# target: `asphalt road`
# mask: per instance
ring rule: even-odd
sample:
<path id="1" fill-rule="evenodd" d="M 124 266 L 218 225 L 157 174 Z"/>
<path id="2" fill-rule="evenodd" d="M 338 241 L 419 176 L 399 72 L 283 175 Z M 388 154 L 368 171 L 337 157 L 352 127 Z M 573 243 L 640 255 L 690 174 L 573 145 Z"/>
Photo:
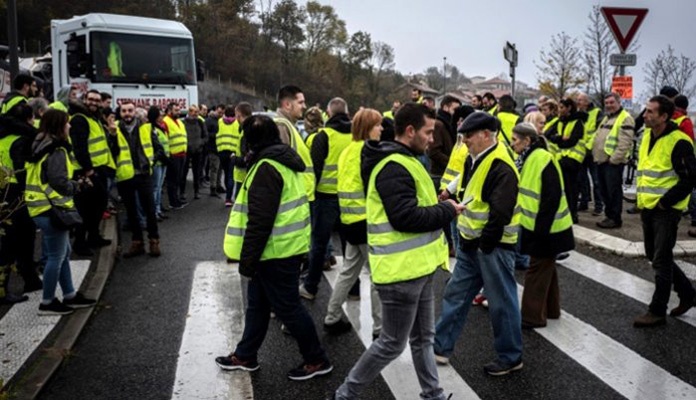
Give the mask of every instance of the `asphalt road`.
<path id="1" fill-rule="evenodd" d="M 42 393 L 43 399 L 170 399 L 172 395 L 183 333 L 186 326 L 194 271 L 201 262 L 224 260 L 222 241 L 227 212 L 221 200 L 204 196 L 181 211 L 168 213 L 171 218 L 160 224 L 163 256 L 158 259 L 143 257 L 118 262 L 104 292 L 99 309 L 81 335 L 72 353 Z M 492 331 L 487 310 L 481 307 L 473 307 L 451 361 L 452 367 L 481 399 L 615 399 L 628 397 L 625 390 L 613 386 L 607 376 L 633 373 L 629 365 L 613 371 L 602 371 L 601 345 L 591 346 L 572 352 L 563 351 L 540 333 L 544 330 L 524 331 L 524 370 L 501 378 L 490 378 L 483 373 L 482 366 L 494 358 Z M 625 351 L 683 381 L 687 388 L 696 384 L 696 327 L 670 317 L 667 326 L 646 330 L 637 330 L 632 327 L 633 318 L 646 311 L 644 304 L 618 291 L 611 281 L 598 282 L 563 266 L 558 267 L 563 311 L 580 320 Z M 254 399 L 325 399 L 338 387 L 365 348 L 355 332 L 339 337 L 325 336 L 320 329 L 330 294 L 330 284 L 323 280 L 316 301 L 305 303 L 319 330 L 320 338 L 335 366 L 331 375 L 301 383 L 291 382 L 284 377 L 301 359 L 292 338 L 280 332 L 278 321 L 273 320 L 259 356 L 261 370 L 251 374 Z M 630 275 L 652 282 L 650 265 L 643 259 L 625 259 L 582 247 L 578 251 Z M 370 386 L 362 398 L 369 399 L 394 399 L 393 391 L 381 377 Z M 436 296 L 440 300 L 448 275 L 445 271 L 437 273 Z M 595 370 L 586 366 L 577 355 L 597 353 Z M 124 248 L 130 243 L 130 233 L 121 232 Z M 233 349 L 226 349 L 219 354 L 203 355 L 212 363 L 215 355 L 224 354 Z M 522 285 L 524 272 L 518 272 L 518 280 Z M 418 393 L 414 393 L 405 398 L 418 398 Z M 437 300 L 436 306 L 438 315 L 441 303 Z M 464 398 L 454 393 L 452 399 Z"/>

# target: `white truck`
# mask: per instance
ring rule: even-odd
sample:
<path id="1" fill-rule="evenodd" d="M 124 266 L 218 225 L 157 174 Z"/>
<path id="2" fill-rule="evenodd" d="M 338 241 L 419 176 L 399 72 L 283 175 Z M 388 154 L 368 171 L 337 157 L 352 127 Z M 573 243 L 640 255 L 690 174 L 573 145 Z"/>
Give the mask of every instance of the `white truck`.
<path id="1" fill-rule="evenodd" d="M 170 102 L 179 103 L 183 109 L 192 104 L 198 104 L 197 69 L 192 33 L 181 23 L 176 21 L 120 15 L 94 13 L 63 20 L 51 20 L 52 81 L 53 93 L 57 93 L 62 86 L 70 85 L 83 93 L 90 89 L 112 94 L 112 108 L 127 99 L 144 108 L 154 105 L 164 108 Z"/>

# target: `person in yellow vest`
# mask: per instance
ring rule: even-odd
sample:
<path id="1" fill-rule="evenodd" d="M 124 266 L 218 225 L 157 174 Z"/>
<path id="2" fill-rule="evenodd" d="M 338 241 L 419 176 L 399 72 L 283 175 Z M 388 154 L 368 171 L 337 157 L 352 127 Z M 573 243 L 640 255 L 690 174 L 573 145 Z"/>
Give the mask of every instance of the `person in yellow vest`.
<path id="1" fill-rule="evenodd" d="M 70 314 L 77 308 L 92 307 L 97 301 L 87 298 L 74 288 L 70 268 L 70 230 L 54 223 L 51 213 L 60 212 L 74 222 L 80 222 L 73 197 L 78 190 L 83 190 L 91 184 L 87 178 L 81 176 L 77 182 L 72 180 L 74 167 L 69 156 L 70 148 L 68 133 L 70 129 L 69 117 L 67 113 L 57 110 L 49 110 L 45 114 L 40 128 L 40 132 L 33 144 L 27 167 L 25 199 L 29 214 L 42 232 L 43 243 L 46 259 L 43 275 L 43 294 L 38 310 L 38 315 L 59 315 Z M 63 302 L 55 298 L 55 291 L 59 283 L 63 294 Z"/>
<path id="2" fill-rule="evenodd" d="M 678 226 L 682 213 L 686 210 L 692 190 L 696 184 L 696 161 L 692 140 L 671 120 L 674 110 L 674 103 L 668 98 L 662 95 L 652 97 L 648 102 L 643 117 L 646 128 L 640 141 L 637 176 L 637 207 L 640 211 L 643 230 L 645 253 L 655 272 L 655 290 L 647 312 L 634 320 L 634 328 L 651 327 L 665 324 L 668 304 L 672 287 L 676 291 L 680 300 L 679 305 L 670 311 L 671 316 L 676 317 L 684 314 L 696 304 L 696 292 L 689 279 L 674 261 L 673 249 L 676 244 Z"/>
<path id="3" fill-rule="evenodd" d="M 519 175 L 510 153 L 504 144 L 497 142 L 498 122 L 495 117 L 486 112 L 475 112 L 466 118 L 459 130 L 469 151 L 456 193 L 458 200 L 467 205 L 458 219 L 459 241 L 456 264 L 444 292 L 442 303 L 442 312 L 436 326 L 434 350 L 437 363 L 447 364 L 464 326 L 468 312 L 476 295 L 485 285 L 493 330 L 496 359 L 483 367 L 484 372 L 495 377 L 522 369 L 522 350 L 521 321 L 514 270 L 515 258 L 515 247 L 517 243 L 520 217 L 517 199 Z"/>
<path id="4" fill-rule="evenodd" d="M 438 202 L 436 191 L 426 170 L 414 155 L 424 153 L 432 140 L 436 116 L 434 112 L 421 104 L 406 103 L 395 114 L 395 142 L 366 142 L 362 151 L 361 171 L 363 182 L 367 182 L 366 205 L 368 256 L 373 281 L 376 285 L 382 303 L 383 323 L 380 335 L 362 355 L 335 394 L 336 399 L 358 399 L 365 387 L 378 377 L 383 369 L 401 354 L 409 342 L 414 366 L 421 388 L 420 398 L 444 400 L 445 394 L 439 384 L 438 372 L 433 355 L 434 286 L 435 274 L 439 268 L 446 269 L 448 264 L 447 244 L 442 229 L 464 208 L 451 200 Z"/>
<path id="5" fill-rule="evenodd" d="M 418 104 L 422 104 L 424 100 L 421 90 L 416 88 L 413 88 L 411 92 L 410 101 Z"/>
<path id="6" fill-rule="evenodd" d="M 220 159 L 221 168 L 224 172 L 225 198 L 225 207 L 232 207 L 234 189 L 234 164 L 232 161 L 237 154 L 239 145 L 240 129 L 240 123 L 235 116 L 235 106 L 230 104 L 225 107 L 224 116 L 218 120 L 218 130 L 216 140 L 217 151 Z"/>
<path id="7" fill-rule="evenodd" d="M 124 100 L 120 105 L 120 120 L 118 124 L 116 137 L 111 140 L 116 142 L 117 146 L 112 146 L 112 152 L 117 163 L 116 178 L 118 190 L 125 207 L 131 232 L 131 246 L 123 255 L 126 259 L 145 254 L 145 248 L 136 199 L 137 198 L 146 218 L 149 243 L 149 255 L 153 257 L 161 256 L 157 219 L 153 195 L 152 168 L 154 164 L 155 147 L 160 145 L 158 140 L 153 142 L 151 126 L 143 125 L 135 116 L 135 105 L 132 101 Z M 162 152 L 160 147 L 157 152 Z"/>
<path id="8" fill-rule="evenodd" d="M 180 104 L 171 101 L 167 106 L 166 110 L 166 114 L 163 120 L 169 141 L 170 155 L 170 162 L 168 166 L 166 175 L 169 206 L 175 210 L 185 207 L 188 203 L 184 197 L 182 197 L 180 189 L 182 180 L 185 180 L 184 171 L 187 159 L 187 135 L 185 125 L 180 119 Z"/>
<path id="9" fill-rule="evenodd" d="M 368 258 L 365 192 L 365 187 L 360 170 L 362 150 L 367 140 L 379 141 L 382 130 L 382 117 L 379 112 L 373 109 L 366 108 L 359 111 L 352 120 L 352 141 L 349 145 L 341 154 L 338 165 L 338 181 L 337 185 L 340 213 L 341 229 L 347 242 L 344 262 L 335 283 L 324 320 L 324 330 L 331 334 L 341 334 L 352 330 L 352 325 L 342 319 L 342 305 L 348 297 L 352 286 L 357 282 L 361 271 L 364 267 L 369 269 Z M 378 336 L 381 329 L 381 306 L 376 288 L 372 283 L 371 302 L 373 320 L 372 333 L 374 339 Z"/>
<path id="10" fill-rule="evenodd" d="M 477 94 L 471 97 L 471 106 L 474 110 L 481 111 L 483 110 L 483 96 Z"/>
<path id="11" fill-rule="evenodd" d="M 545 148 L 545 144 L 538 134 L 536 128 L 528 123 L 522 123 L 513 127 L 513 149 L 518 155 L 516 163 L 520 173 L 518 200 L 521 211 L 521 253 L 530 255 L 529 268 L 526 273 L 521 307 L 522 329 L 546 327 L 547 319 L 560 319 L 561 311 L 557 271 L 555 265 L 557 255 L 574 249 L 574 238 L 572 228 L 572 221 L 563 188 L 562 174 L 557 161 Z"/>
<path id="12" fill-rule="evenodd" d="M 224 238 L 224 251 L 228 258 L 239 262 L 239 273 L 249 278 L 248 283 L 248 303 L 243 334 L 234 351 L 230 355 L 217 357 L 215 361 L 222 370 L 256 371 L 259 367 L 257 355 L 268 329 L 271 312 L 281 321 L 297 341 L 303 361 L 298 367 L 289 371 L 287 377 L 292 380 L 299 381 L 330 373 L 333 367 L 320 343 L 312 318 L 302 304 L 296 285 L 299 279 L 301 259 L 309 251 L 310 217 L 309 204 L 300 172 L 304 170 L 305 166 L 298 154 L 287 145 L 280 143 L 278 126 L 268 116 L 256 115 L 246 119 L 242 127 L 253 155 L 250 161 L 248 174 L 230 214 Z"/>
<path id="13" fill-rule="evenodd" d="M 510 147 L 512 143 L 512 128 L 523 120 L 522 119 L 515 110 L 517 105 L 514 99 L 509 95 L 502 95 L 498 102 L 498 111 L 496 115 L 500 122 L 500 131 L 498 137 L 498 141 Z"/>
<path id="14" fill-rule="evenodd" d="M 592 138 L 594 142 L 592 146 L 593 160 L 597 167 L 598 185 L 605 207 L 604 213 L 606 217 L 604 220 L 597 222 L 597 226 L 604 229 L 620 228 L 622 224 L 623 198 L 623 176 L 624 168 L 632 152 L 634 136 L 634 119 L 627 111 L 622 108 L 619 94 L 611 93 L 604 98 L 604 109 L 606 114 L 599 123 L 597 131 Z"/>
<path id="15" fill-rule="evenodd" d="M 81 256 L 89 256 L 93 254 L 89 247 L 101 247 L 109 245 L 111 241 L 103 238 L 100 233 L 100 223 L 108 203 L 108 181 L 114 177 L 116 166 L 109 147 L 108 135 L 115 135 L 115 125 L 105 128 L 102 122 L 101 95 L 97 90 L 89 90 L 84 96 L 84 105 L 77 103 L 70 104 L 71 123 L 70 134 L 73 151 L 77 176 L 88 178 L 92 184 L 75 195 L 75 204 L 85 223 L 75 229 L 75 239 L 72 251 Z"/>
<path id="16" fill-rule="evenodd" d="M 499 108 L 498 102 L 495 96 L 490 92 L 486 92 L 482 97 L 483 110 L 494 116 L 497 115 Z"/>
<path id="17" fill-rule="evenodd" d="M 55 96 L 55 101 L 48 105 L 50 108 L 57 109 L 68 113 L 69 106 L 71 102 L 75 102 L 77 99 L 76 92 L 76 88 L 74 88 L 70 85 L 63 85 Z"/>
<path id="18" fill-rule="evenodd" d="M 154 164 L 152 168 L 153 194 L 156 215 L 159 221 L 169 218 L 163 213 L 162 200 L 162 192 L 170 155 L 169 143 L 169 139 L 165 132 L 165 127 L 163 121 L 163 116 L 162 112 L 158 106 L 151 106 L 148 110 L 147 117 L 147 121 L 141 129 L 150 131 L 151 133 L 154 150 Z"/>
<path id="19" fill-rule="evenodd" d="M 0 115 L 7 113 L 14 107 L 20 104 L 26 103 L 38 93 L 37 79 L 30 75 L 24 74 L 20 74 L 15 77 L 12 84 L 13 90 L 6 95 L 0 105 Z"/>
<path id="20" fill-rule="evenodd" d="M 582 140 L 584 136 L 584 126 L 578 115 L 575 102 L 569 98 L 561 99 L 559 106 L 559 118 L 545 133 L 547 140 L 551 143 L 550 147 L 556 147 L 558 151 L 557 155 L 563 174 L 564 185 L 566 196 L 570 209 L 572 218 L 574 223 L 578 222 L 577 206 L 578 204 L 578 181 L 580 169 L 586 153 L 586 147 Z M 545 106 L 549 104 L 548 101 Z"/>
<path id="21" fill-rule="evenodd" d="M 318 286 L 322 276 L 327 249 L 332 233 L 339 225 L 340 220 L 339 203 L 337 188 L 338 170 L 338 161 L 342 153 L 352 141 L 351 122 L 347 103 L 341 98 L 336 97 L 329 101 L 327 108 L 330 118 L 327 122 L 325 127 L 318 132 L 312 142 L 311 151 L 311 156 L 316 182 L 316 198 L 313 205 L 312 232 L 311 250 L 309 256 L 309 270 L 304 282 L 300 287 L 300 295 L 306 299 L 313 300 L 318 290 Z M 345 242 L 342 234 L 340 242 Z"/>
<path id="22" fill-rule="evenodd" d="M 394 116 L 402 104 L 400 100 L 394 100 L 391 109 L 384 112 L 383 113 L 383 118 L 389 119 L 393 121 L 394 120 Z"/>
<path id="23" fill-rule="evenodd" d="M 235 150 L 235 157 L 233 157 L 231 161 L 233 165 L 233 171 L 234 191 L 235 195 L 240 192 L 242 184 L 246 177 L 247 173 L 247 158 L 249 155 L 249 151 L 243 131 L 240 128 L 238 143 Z M 253 110 L 251 104 L 247 102 L 241 102 L 234 108 L 235 118 L 239 123 L 241 127 L 245 120 L 252 115 Z"/>
<path id="24" fill-rule="evenodd" d="M 594 163 L 592 150 L 594 142 L 594 136 L 603 117 L 602 110 L 594 105 L 586 93 L 581 92 L 577 94 L 576 100 L 578 111 L 580 118 L 583 122 L 585 130 L 583 140 L 587 150 L 585 158 L 583 161 L 579 178 L 579 200 L 578 211 L 585 211 L 589 210 L 589 203 L 594 197 L 594 209 L 592 215 L 597 216 L 602 215 L 604 209 L 604 205 L 599 186 L 596 164 Z M 592 183 L 592 192 L 590 186 L 590 179 Z"/>
<path id="25" fill-rule="evenodd" d="M 26 174 L 25 163 L 31 152 L 31 146 L 37 134 L 37 130 L 32 126 L 33 112 L 27 103 L 14 106 L 9 112 L 0 116 L 0 168 L 2 168 L 1 189 L 3 205 L 3 222 L 1 226 L 3 232 L 0 236 L 0 304 L 11 304 L 28 300 L 26 295 L 17 296 L 9 292 L 9 277 L 12 265 L 15 265 L 24 283 L 24 293 L 40 290 L 42 286 L 33 259 L 35 247 L 36 227 L 23 200 L 26 183 Z"/>

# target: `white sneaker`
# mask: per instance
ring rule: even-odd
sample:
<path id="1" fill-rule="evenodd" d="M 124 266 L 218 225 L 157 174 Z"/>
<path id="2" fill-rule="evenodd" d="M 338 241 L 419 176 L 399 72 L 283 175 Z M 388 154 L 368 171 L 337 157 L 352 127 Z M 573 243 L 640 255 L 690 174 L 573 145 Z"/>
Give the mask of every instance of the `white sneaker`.
<path id="1" fill-rule="evenodd" d="M 449 363 L 449 358 L 441 355 L 435 354 L 435 360 L 438 365 L 448 365 Z"/>
<path id="2" fill-rule="evenodd" d="M 315 299 L 315 295 L 308 292 L 305 288 L 304 284 L 301 284 L 299 288 L 299 295 L 303 298 L 307 299 L 308 300 L 313 300 Z"/>

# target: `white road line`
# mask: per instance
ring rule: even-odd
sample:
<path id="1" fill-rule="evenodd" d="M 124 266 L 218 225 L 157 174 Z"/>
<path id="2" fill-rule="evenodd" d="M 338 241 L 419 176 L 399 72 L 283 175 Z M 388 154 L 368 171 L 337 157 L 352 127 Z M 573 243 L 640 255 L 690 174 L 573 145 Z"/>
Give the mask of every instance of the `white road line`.
<path id="1" fill-rule="evenodd" d="M 410 349 L 408 345 L 402 354 L 382 371 L 382 375 L 396 399 L 414 398 L 421 390 L 413 365 Z M 350 301 L 344 303 L 343 308 L 350 321 L 366 348 L 372 344 L 372 323 L 370 289 L 370 278 L 365 270 L 360 275 L 361 283 L 361 298 L 360 302 Z M 454 393 L 456 398 L 479 399 L 478 395 L 472 389 L 451 366 L 438 366 L 440 384 L 446 393 Z M 333 289 L 342 261 L 342 257 L 338 257 L 337 267 L 329 271 L 325 271 L 324 274 Z M 436 295 L 436 301 L 440 300 Z"/>
<path id="2" fill-rule="evenodd" d="M 676 264 L 681 268 L 687 277 L 691 280 L 696 280 L 696 265 L 687 262 L 682 260 L 675 260 Z"/>
<path id="3" fill-rule="evenodd" d="M 654 290 L 654 283 L 641 278 L 601 262 L 592 258 L 573 251 L 568 259 L 559 262 L 560 265 L 588 278 L 624 295 L 634 299 L 644 304 L 648 305 L 651 301 Z M 696 326 L 696 310 L 693 309 L 682 316 L 677 318 L 693 326 Z M 676 307 L 679 301 L 676 293 L 672 292 L 670 298 L 669 308 Z"/>
<path id="4" fill-rule="evenodd" d="M 244 322 L 244 310 L 239 272 L 236 266 L 228 265 L 224 262 L 200 262 L 195 269 L 186 324 L 179 353 L 175 382 L 172 395 L 172 399 L 253 399 L 253 389 L 249 373 L 241 371 L 227 372 L 221 371 L 214 362 L 216 356 L 228 354 L 242 337 Z"/>
<path id="5" fill-rule="evenodd" d="M 615 341 L 592 326 L 564 311 L 560 319 L 556 320 L 549 320 L 547 327 L 534 330 L 539 334 L 616 391 L 629 399 L 696 399 L 696 388 L 679 379 L 620 343 Z M 523 287 L 518 284 L 518 295 L 521 300 Z"/>
<path id="6" fill-rule="evenodd" d="M 9 312 L 5 314 L 0 322 L 0 347 L 2 351 L 0 357 L 0 380 L 6 382 L 11 379 L 19 369 L 53 329 L 60 320 L 61 316 L 37 316 L 38 306 L 42 297 L 42 292 L 38 291 L 29 294 L 29 300 L 12 306 Z M 90 261 L 86 260 L 70 261 L 74 288 L 80 288 L 89 268 Z M 62 291 L 58 284 L 57 297 L 62 299 Z"/>

